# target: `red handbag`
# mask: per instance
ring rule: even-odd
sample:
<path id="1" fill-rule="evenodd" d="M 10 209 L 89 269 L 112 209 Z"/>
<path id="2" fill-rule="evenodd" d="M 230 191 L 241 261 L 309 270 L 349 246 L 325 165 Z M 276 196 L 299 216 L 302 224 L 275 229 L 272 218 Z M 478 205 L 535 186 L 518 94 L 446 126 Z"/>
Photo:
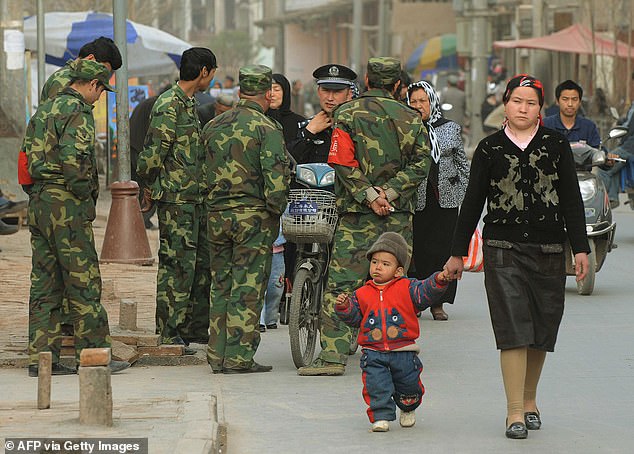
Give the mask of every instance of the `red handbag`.
<path id="1" fill-rule="evenodd" d="M 483 271 L 483 262 L 482 241 L 483 243 L 481 232 L 477 227 L 473 234 L 470 242 L 467 256 L 463 258 L 464 267 L 463 270 L 473 272 L 479 272 Z"/>

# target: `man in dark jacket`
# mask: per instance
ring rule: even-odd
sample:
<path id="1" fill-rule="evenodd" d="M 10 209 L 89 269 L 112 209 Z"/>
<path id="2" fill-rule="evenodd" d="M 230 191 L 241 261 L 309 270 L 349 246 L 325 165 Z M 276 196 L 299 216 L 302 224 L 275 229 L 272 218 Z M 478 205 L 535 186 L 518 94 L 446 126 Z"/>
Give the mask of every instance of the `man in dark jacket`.
<path id="1" fill-rule="evenodd" d="M 318 86 L 317 93 L 322 111 L 301 123 L 298 135 L 299 141 L 289 150 L 298 163 L 327 162 L 331 141 L 334 110 L 341 104 L 349 100 L 353 82 L 357 79 L 357 74 L 348 67 L 337 64 L 327 64 L 316 69 L 313 74 Z"/>

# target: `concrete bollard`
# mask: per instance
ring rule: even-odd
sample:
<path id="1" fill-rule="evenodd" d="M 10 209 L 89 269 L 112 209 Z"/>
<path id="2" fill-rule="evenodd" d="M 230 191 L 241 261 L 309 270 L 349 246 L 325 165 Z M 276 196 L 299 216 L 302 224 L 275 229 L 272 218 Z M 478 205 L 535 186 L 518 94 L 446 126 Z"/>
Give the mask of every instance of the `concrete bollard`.
<path id="1" fill-rule="evenodd" d="M 50 408 L 51 392 L 52 358 L 52 352 L 39 352 L 38 377 L 38 409 L 46 409 Z"/>
<path id="2" fill-rule="evenodd" d="M 109 366 L 111 355 L 110 348 L 97 348 L 93 349 L 83 349 L 80 355 L 79 380 L 80 396 L 79 416 L 80 424 L 91 425 L 112 426 L 113 422 L 112 417 L 113 406 L 112 399 L 112 395 L 111 378 Z"/>
<path id="3" fill-rule="evenodd" d="M 121 299 L 120 304 L 119 323 L 119 327 L 124 330 L 129 330 L 133 331 L 137 329 L 137 303 L 130 299 Z"/>

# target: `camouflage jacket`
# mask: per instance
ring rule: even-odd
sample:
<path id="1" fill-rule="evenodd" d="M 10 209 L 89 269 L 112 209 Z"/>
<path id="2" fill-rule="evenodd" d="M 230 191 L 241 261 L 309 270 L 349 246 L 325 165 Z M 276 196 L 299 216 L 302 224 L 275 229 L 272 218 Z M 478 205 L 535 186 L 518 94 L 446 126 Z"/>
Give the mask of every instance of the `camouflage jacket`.
<path id="1" fill-rule="evenodd" d="M 199 203 L 203 201 L 202 168 L 205 159 L 201 138 L 201 125 L 197 115 L 195 98 L 188 98 L 177 83 L 159 97 L 152 108 L 149 127 L 147 132 L 143 151 L 139 154 L 137 162 L 137 174 L 151 190 L 153 199 L 171 203 Z"/>
<path id="2" fill-rule="evenodd" d="M 67 87 L 56 97 L 41 104 L 29 122 L 22 147 L 28 157 L 28 170 L 35 184 L 50 184 L 63 186 L 80 200 L 96 199 L 98 195 L 98 182 L 96 158 L 94 149 L 95 131 L 92 108 L 77 91 Z"/>
<path id="3" fill-rule="evenodd" d="M 397 212 L 414 212 L 416 201 L 417 187 L 428 174 L 431 160 L 428 135 L 419 114 L 409 107 L 395 100 L 387 91 L 380 89 L 370 89 L 360 97 L 343 104 L 334 113 L 334 129 L 328 162 L 334 167 L 336 176 L 335 190 L 339 212 L 372 213 L 367 203 L 373 200 L 378 194 L 375 188 L 382 188 L 386 193 L 388 199 Z"/>
<path id="4" fill-rule="evenodd" d="M 286 154 L 281 124 L 265 115 L 262 108 L 255 102 L 243 99 L 232 109 L 211 120 L 204 128 L 203 135 L 206 151 L 205 178 L 210 191 L 207 201 L 208 210 L 215 211 L 227 210 L 240 207 L 260 211 L 264 209 L 275 215 L 281 215 L 286 208 L 290 178 L 289 161 Z"/>
<path id="5" fill-rule="evenodd" d="M 77 60 L 68 60 L 64 66 L 55 72 L 48 78 L 43 87 L 40 97 L 40 103 L 53 98 L 67 86 L 71 80 L 70 72 L 75 68 Z"/>

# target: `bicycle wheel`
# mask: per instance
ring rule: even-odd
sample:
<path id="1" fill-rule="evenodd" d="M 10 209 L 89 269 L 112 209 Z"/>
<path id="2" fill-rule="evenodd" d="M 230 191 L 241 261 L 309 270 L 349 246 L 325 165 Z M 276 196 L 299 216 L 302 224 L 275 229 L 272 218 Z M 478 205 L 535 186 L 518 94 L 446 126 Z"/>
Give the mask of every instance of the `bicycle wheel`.
<path id="1" fill-rule="evenodd" d="M 297 368 L 310 364 L 313 358 L 318 331 L 320 305 L 318 304 L 319 292 L 316 285 L 313 281 L 314 277 L 314 272 L 306 269 L 299 269 L 293 281 L 293 287 L 290 305 L 289 321 L 288 325 L 292 358 L 294 363 Z"/>

